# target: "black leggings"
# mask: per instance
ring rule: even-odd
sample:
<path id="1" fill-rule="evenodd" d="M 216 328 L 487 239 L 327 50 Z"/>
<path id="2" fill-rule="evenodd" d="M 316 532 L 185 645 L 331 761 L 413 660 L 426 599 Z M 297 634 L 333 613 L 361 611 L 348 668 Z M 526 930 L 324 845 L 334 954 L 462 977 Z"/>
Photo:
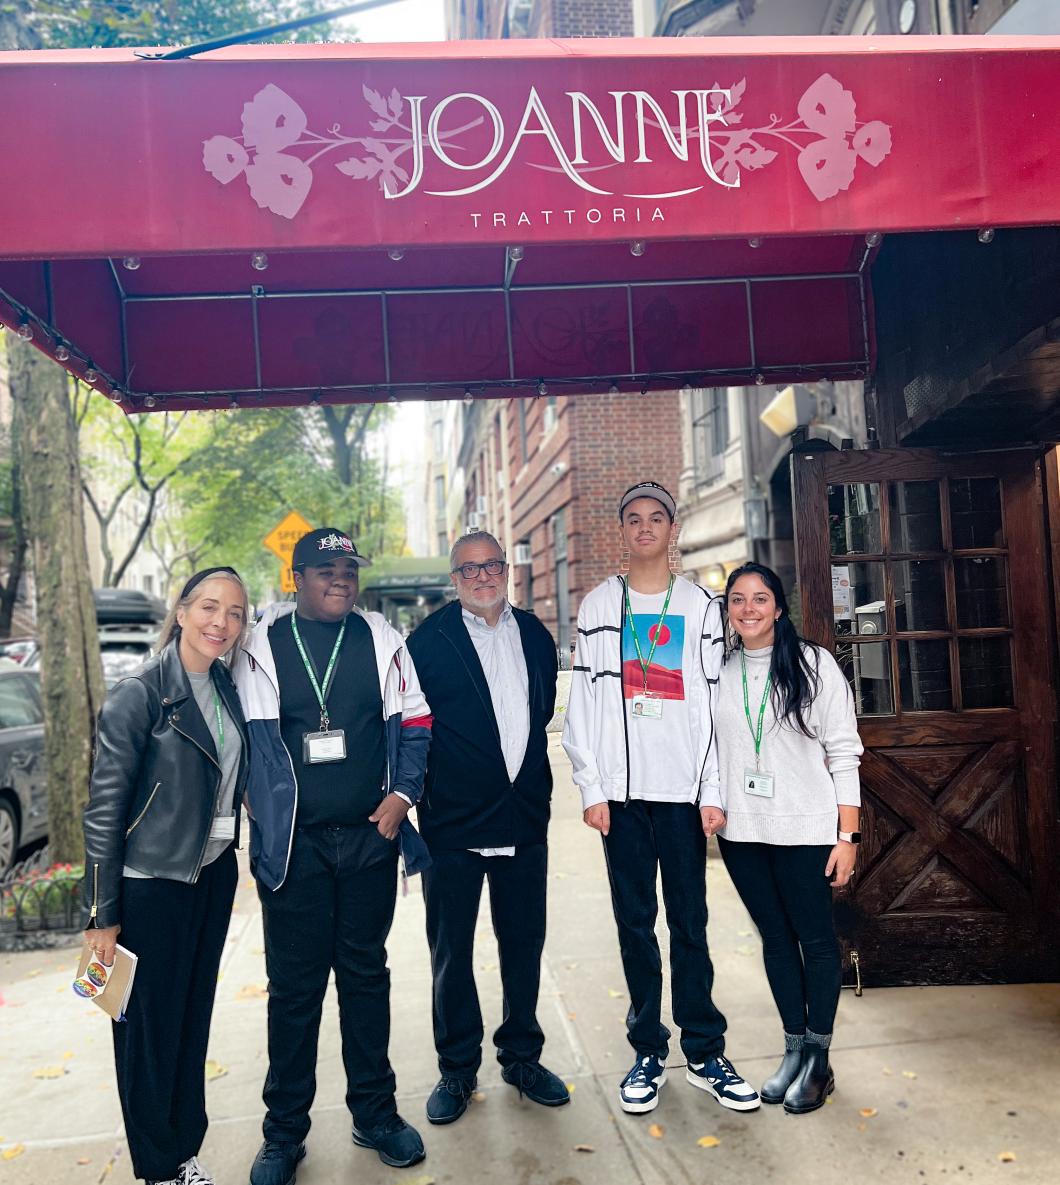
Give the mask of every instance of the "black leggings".
<path id="1" fill-rule="evenodd" d="M 765 970 L 785 1031 L 793 1034 L 814 1033 L 825 1035 L 832 1033 L 841 984 L 840 954 L 833 923 L 831 884 L 824 871 L 831 851 L 831 846 L 783 846 L 752 842 L 731 842 L 719 837 L 719 846 L 727 871 L 762 937 Z"/>

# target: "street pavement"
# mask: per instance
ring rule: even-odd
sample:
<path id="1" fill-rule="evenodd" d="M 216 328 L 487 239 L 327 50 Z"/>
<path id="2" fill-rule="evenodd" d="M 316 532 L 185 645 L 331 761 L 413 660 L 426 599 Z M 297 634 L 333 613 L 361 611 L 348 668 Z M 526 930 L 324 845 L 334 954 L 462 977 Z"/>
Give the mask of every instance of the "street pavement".
<path id="1" fill-rule="evenodd" d="M 1051 1183 L 1060 1179 L 1060 985 L 868 990 L 861 999 L 844 990 L 832 1058 L 839 1087 L 829 1105 L 809 1116 L 793 1117 L 772 1106 L 750 1114 L 731 1113 L 685 1082 L 679 1046 L 671 1045 L 671 1074 L 655 1113 L 629 1117 L 617 1107 L 617 1085 L 632 1061 L 623 1026 L 627 1003 L 599 838 L 583 827 L 567 761 L 554 734 L 550 746 L 556 776 L 549 873 L 549 932 L 542 978 L 540 1017 L 547 1039 L 543 1060 L 571 1084 L 572 1105 L 554 1111 L 538 1107 L 504 1084 L 488 1050 L 474 1103 L 458 1124 L 436 1130 L 426 1123 L 422 1109 L 437 1075 L 431 1040 L 429 963 L 418 878 L 400 901 L 390 943 L 393 1022 L 391 1049 L 402 1114 L 425 1134 L 427 1161 L 408 1170 L 393 1170 L 350 1143 L 334 996 L 330 991 L 321 1032 L 316 1106 L 299 1185 L 469 1185 L 502 1180 L 508 1185 L 840 1184 L 872 1179 L 885 1185 Z M 77 951 L 65 950 L 0 956 L 0 1184 L 5 1185 L 129 1185 L 133 1180 L 122 1135 L 107 1019 L 68 987 Z M 266 1001 L 260 912 L 245 861 L 218 987 L 206 1088 L 211 1124 L 201 1156 L 221 1185 L 243 1185 L 260 1140 Z M 773 1070 L 780 1051 L 780 1028 L 762 970 L 759 942 L 714 852 L 708 868 L 709 934 L 716 970 L 716 999 L 729 1020 L 728 1055 L 756 1086 Z M 488 1034 L 499 1023 L 501 1007 L 496 951 L 484 898 L 475 961 Z"/>

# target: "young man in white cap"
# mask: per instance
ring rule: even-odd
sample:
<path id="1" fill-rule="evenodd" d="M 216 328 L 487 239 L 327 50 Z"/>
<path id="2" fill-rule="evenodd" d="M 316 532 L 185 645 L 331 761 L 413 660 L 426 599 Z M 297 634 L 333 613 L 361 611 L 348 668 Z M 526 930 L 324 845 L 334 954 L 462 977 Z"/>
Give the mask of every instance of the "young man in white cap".
<path id="1" fill-rule="evenodd" d="M 630 554 L 628 576 L 613 576 L 587 594 L 580 608 L 574 671 L 563 739 L 582 797 L 585 823 L 601 832 L 630 1003 L 626 1030 L 637 1059 L 620 1085 L 620 1106 L 632 1114 L 654 1110 L 665 1078 L 670 1031 L 661 1023 L 662 963 L 654 928 L 658 907 L 656 877 L 659 870 L 669 934 L 672 1009 L 687 1064 L 686 1079 L 732 1110 L 754 1110 L 761 1100 L 724 1056 L 725 1019 L 711 999 L 713 972 L 706 939 L 706 841 L 726 822 L 721 807 L 713 716 L 723 645 L 721 600 L 671 571 L 668 550 L 676 535 L 674 499 L 659 483 L 643 481 L 624 492 L 618 508 L 622 542 Z"/>
<path id="2" fill-rule="evenodd" d="M 367 563 L 345 532 L 325 527 L 302 536 L 293 552 L 296 603 L 270 605 L 234 668 L 251 742 L 247 800 L 251 823 L 251 863 L 261 901 L 269 991 L 265 1139 L 250 1171 L 250 1185 L 290 1185 L 304 1154 L 316 1084 L 317 1044 L 323 998 L 334 971 L 353 1143 L 375 1150 L 386 1165 L 403 1168 L 424 1159 L 420 1135 L 397 1114 L 394 1074 L 389 1061 L 390 984 L 385 945 L 394 914 L 399 851 L 408 874 L 428 863 L 425 846 L 405 816 L 421 795 L 432 720 L 402 637 L 378 614 L 358 610 L 359 568 Z"/>

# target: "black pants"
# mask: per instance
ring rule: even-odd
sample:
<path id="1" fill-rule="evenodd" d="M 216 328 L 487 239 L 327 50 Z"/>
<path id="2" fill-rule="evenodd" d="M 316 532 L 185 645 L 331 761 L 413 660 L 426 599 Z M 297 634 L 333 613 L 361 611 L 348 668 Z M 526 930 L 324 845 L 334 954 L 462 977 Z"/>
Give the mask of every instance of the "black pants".
<path id="1" fill-rule="evenodd" d="M 831 884 L 824 871 L 831 851 L 831 846 L 785 846 L 719 839 L 719 846 L 730 877 L 760 933 L 767 976 L 786 1033 L 801 1034 L 808 1030 L 823 1035 L 832 1033 L 841 985 L 841 960 L 833 922 Z"/>
<path id="2" fill-rule="evenodd" d="M 267 974 L 269 978 L 268 1029 L 269 1067 L 263 1093 L 267 1111 L 262 1130 L 268 1141 L 301 1142 L 310 1129 L 309 1113 L 315 1095 L 318 1036 L 324 995 L 333 969 L 339 1005 L 342 1052 L 347 1081 L 346 1102 L 359 1129 L 371 1128 L 396 1114 L 395 1079 L 388 1057 L 390 1022 L 390 978 L 385 949 L 396 901 L 398 843 L 385 840 L 373 824 L 296 829 L 285 883 L 274 891 L 258 886 L 262 906 Z"/>
<path id="3" fill-rule="evenodd" d="M 631 1002 L 627 1020 L 628 1039 L 640 1058 L 650 1054 L 666 1057 L 670 1032 L 661 1022 L 662 962 L 654 927 L 658 911 L 656 876 L 660 870 L 666 921 L 669 932 L 672 1012 L 681 1033 L 680 1044 L 687 1060 L 698 1063 L 723 1051 L 726 1021 L 711 999 L 714 974 L 707 946 L 706 843 L 697 806 L 686 803 L 663 803 L 632 800 L 625 804 L 610 802 L 610 830 L 603 842 L 625 976 Z"/>
<path id="4" fill-rule="evenodd" d="M 432 849 L 433 866 L 424 874 L 427 936 L 432 958 L 434 1035 L 441 1074 L 472 1081 L 482 1061 L 483 1023 L 473 970 L 474 935 L 484 877 L 488 878 L 493 926 L 497 937 L 504 1002 L 502 1022 L 493 1036 L 501 1065 L 539 1060 L 544 1038 L 536 1017 L 541 961 L 546 929 L 547 846 L 543 844 L 518 846 L 515 855 L 486 857 L 470 851 Z"/>
<path id="5" fill-rule="evenodd" d="M 197 884 L 161 879 L 123 878 L 120 943 L 139 957 L 125 1021 L 112 1024 L 118 1087 L 134 1176 L 151 1180 L 175 1179 L 180 1165 L 199 1152 L 207 1129 L 204 1089 L 204 1069 L 219 966 L 238 878 L 235 851 L 231 848 L 202 870 Z"/>

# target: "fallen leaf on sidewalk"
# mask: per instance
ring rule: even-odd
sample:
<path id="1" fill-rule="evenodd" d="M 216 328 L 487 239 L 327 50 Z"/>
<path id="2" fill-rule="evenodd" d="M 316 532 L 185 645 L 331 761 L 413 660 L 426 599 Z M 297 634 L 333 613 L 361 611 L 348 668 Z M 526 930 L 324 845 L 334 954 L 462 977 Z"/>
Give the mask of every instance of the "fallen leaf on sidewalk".
<path id="1" fill-rule="evenodd" d="M 3 1160 L 11 1160 L 21 1155 L 25 1150 L 24 1144 L 20 1143 L 4 1148 L 1 1155 Z"/>
<path id="2" fill-rule="evenodd" d="M 579 963 L 576 962 L 565 964 L 564 969 L 570 971 L 577 969 Z"/>
<path id="3" fill-rule="evenodd" d="M 80 1166 L 88 1165 L 92 1162 L 89 1157 L 79 1157 L 76 1162 Z"/>
<path id="4" fill-rule="evenodd" d="M 65 1051 L 62 1055 L 63 1060 L 68 1060 L 72 1059 L 75 1055 L 73 1051 Z"/>
<path id="5" fill-rule="evenodd" d="M 1014 1162 L 1017 1158 L 1015 1153 L 1011 1151 L 1002 1151 L 998 1157 L 999 1161 L 1006 1163 Z"/>
<path id="6" fill-rule="evenodd" d="M 662 1139 L 665 1135 L 665 1127 L 656 1123 L 649 1125 L 648 1132 L 653 1139 Z"/>
<path id="7" fill-rule="evenodd" d="M 575 1084 L 569 1082 L 565 1084 L 567 1088 L 569 1094 L 573 1094 L 576 1088 Z"/>
<path id="8" fill-rule="evenodd" d="M 237 1000 L 241 1000 L 261 998 L 267 996 L 267 987 L 257 984 L 247 984 L 240 988 L 235 997 Z"/>
<path id="9" fill-rule="evenodd" d="M 608 996 L 613 999 L 617 999 L 622 998 L 626 995 L 624 992 L 614 989 L 608 988 Z"/>
<path id="10" fill-rule="evenodd" d="M 34 978 L 40 975 L 40 969 L 35 969 L 28 972 L 28 978 Z"/>
<path id="11" fill-rule="evenodd" d="M 751 937 L 753 933 L 751 930 L 741 930 L 737 932 L 738 937 Z"/>
<path id="12" fill-rule="evenodd" d="M 567 879 L 567 873 L 561 872 L 557 872 L 553 874 L 555 879 Z"/>
<path id="13" fill-rule="evenodd" d="M 834 1098 L 830 1096 L 826 1098 L 825 1103 L 827 1105 L 832 1105 L 834 1102 Z"/>
<path id="14" fill-rule="evenodd" d="M 882 1073 L 887 1076 L 893 1076 L 893 1071 L 889 1067 L 885 1066 L 882 1069 Z"/>
<path id="15" fill-rule="evenodd" d="M 713 1135 L 700 1137 L 697 1141 L 697 1146 L 704 1148 L 712 1148 L 720 1145 L 720 1140 Z"/>
<path id="16" fill-rule="evenodd" d="M 205 1064 L 205 1078 L 207 1082 L 212 1081 L 227 1075 L 228 1071 L 226 1067 L 219 1064 L 216 1060 L 208 1059 Z"/>
<path id="17" fill-rule="evenodd" d="M 858 1131 L 861 1132 L 867 1131 L 868 1125 L 863 1122 L 859 1122 L 856 1126 Z"/>
<path id="18" fill-rule="evenodd" d="M 572 1021 L 576 1019 L 576 1012 L 570 1011 L 572 1012 L 568 1012 L 568 1019 Z"/>
<path id="19" fill-rule="evenodd" d="M 488 973 L 497 970 L 497 964 L 490 962 L 481 965 L 480 969 L 484 972 Z"/>
<path id="20" fill-rule="evenodd" d="M 574 1146 L 574 1151 L 584 1153 L 594 1153 L 595 1150 L 594 1146 L 587 1144 L 578 1144 Z"/>
<path id="21" fill-rule="evenodd" d="M 486 1094 L 480 1090 L 475 1090 L 471 1096 L 473 1101 L 480 1104 L 486 1101 Z"/>
<path id="22" fill-rule="evenodd" d="M 65 1067 L 59 1066 L 45 1066 L 34 1070 L 32 1076 L 36 1079 L 56 1079 L 61 1077 L 68 1073 Z"/>
<path id="23" fill-rule="evenodd" d="M 860 1115 L 865 1118 L 870 1118 L 876 1116 L 878 1113 L 877 1108 L 867 1107 L 859 1110 Z"/>
<path id="24" fill-rule="evenodd" d="M 402 1178 L 403 1185 L 435 1185 L 435 1178 L 427 1173 L 410 1178 Z"/>
<path id="25" fill-rule="evenodd" d="M 916 1072 L 908 1070 L 902 1070 L 902 1076 L 908 1079 L 916 1079 L 918 1076 Z"/>
<path id="26" fill-rule="evenodd" d="M 747 945 L 742 945 L 735 948 L 735 954 L 742 956 L 750 956 L 757 953 L 754 947 Z"/>

